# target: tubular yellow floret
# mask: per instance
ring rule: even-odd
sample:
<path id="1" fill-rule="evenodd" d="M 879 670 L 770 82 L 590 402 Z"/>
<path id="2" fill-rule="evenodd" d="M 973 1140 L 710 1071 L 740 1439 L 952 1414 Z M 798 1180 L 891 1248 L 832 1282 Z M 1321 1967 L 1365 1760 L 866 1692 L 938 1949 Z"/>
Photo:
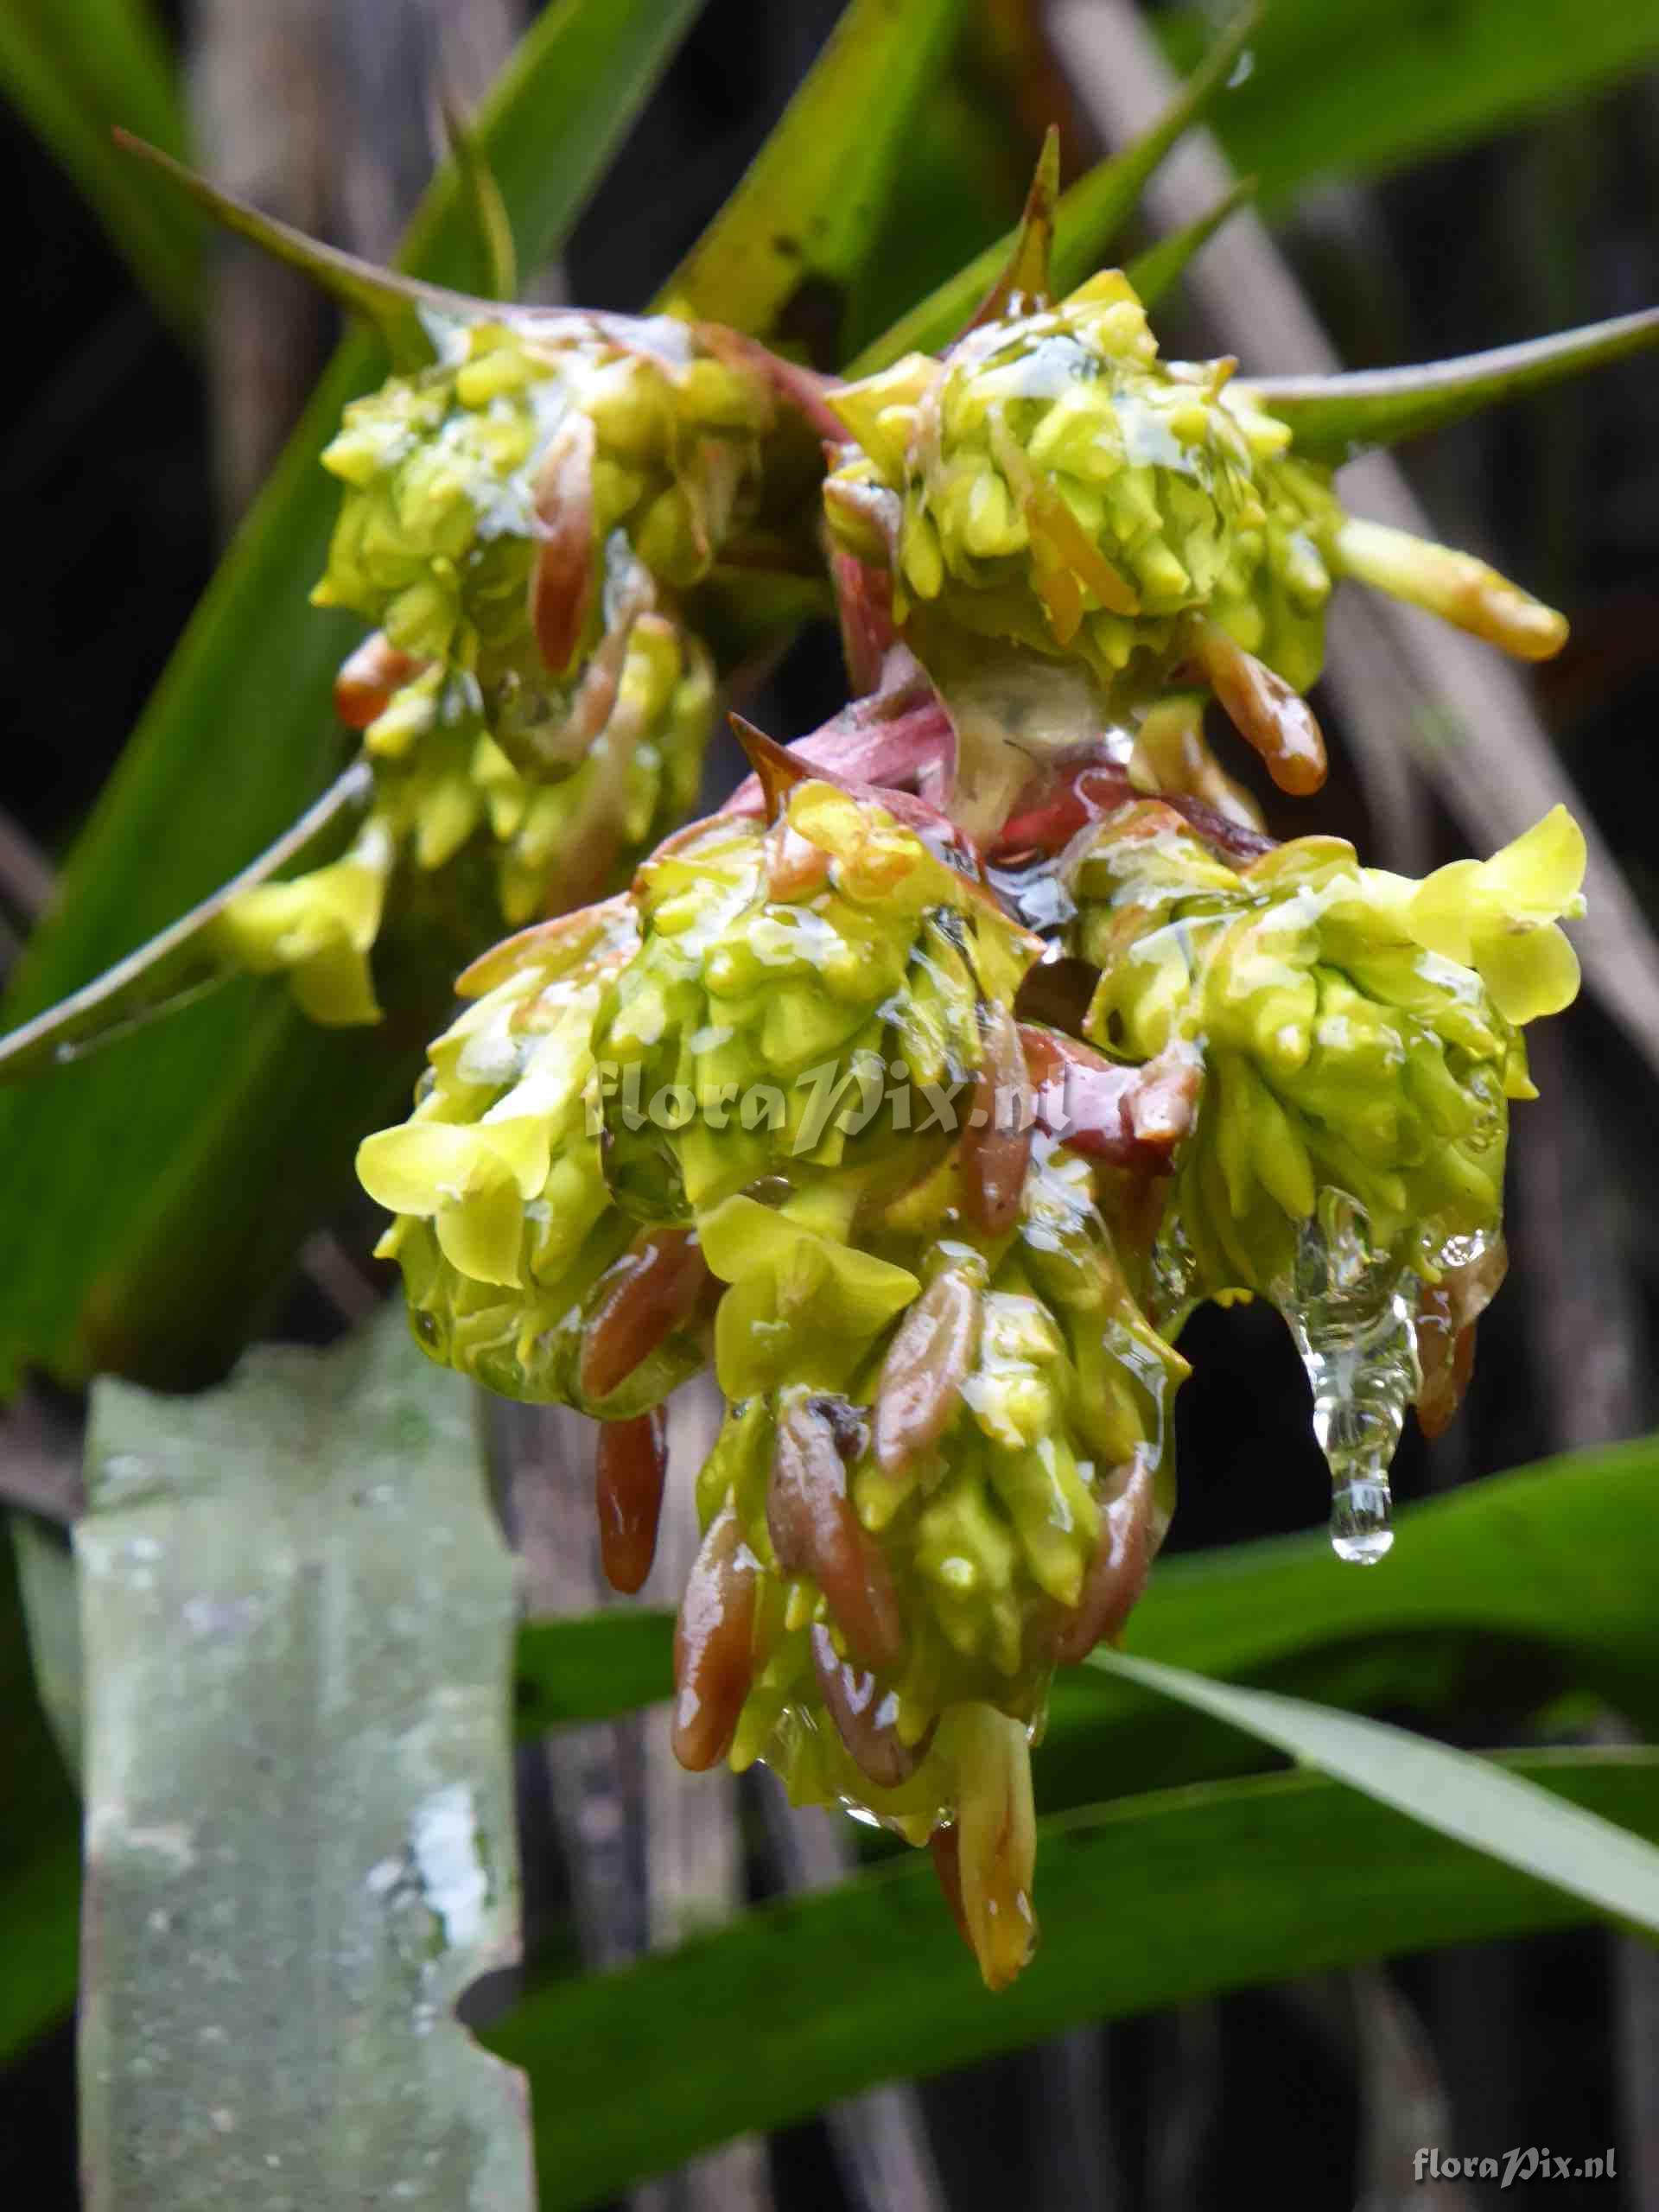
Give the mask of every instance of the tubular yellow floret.
<path id="1" fill-rule="evenodd" d="M 1427 611 L 1519 658 L 1535 662 L 1551 658 L 1561 650 L 1569 632 L 1566 619 L 1478 558 L 1375 521 L 1349 516 L 1337 532 L 1333 558 L 1341 573 Z"/>

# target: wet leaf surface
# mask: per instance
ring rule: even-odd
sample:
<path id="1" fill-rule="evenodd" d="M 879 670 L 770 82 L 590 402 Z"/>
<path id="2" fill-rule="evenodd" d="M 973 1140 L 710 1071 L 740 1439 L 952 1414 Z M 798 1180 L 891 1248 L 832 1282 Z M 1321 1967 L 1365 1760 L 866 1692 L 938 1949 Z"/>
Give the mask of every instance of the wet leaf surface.
<path id="1" fill-rule="evenodd" d="M 531 2208 L 522 2082 L 473 2044 L 451 2009 L 472 1980 L 517 1957 L 518 1885 L 505 1694 L 514 1617 L 512 1566 L 489 1507 L 467 1391 L 422 1360 L 398 1313 L 326 1357 L 289 1349 L 253 1353 L 225 1388 L 194 1399 L 155 1397 L 118 1382 L 98 1386 L 88 1446 L 89 1513 L 77 1529 L 86 1671 L 86 1886 L 80 2051 L 86 2202 L 131 2212 L 238 2204 L 300 2208 L 359 2202 Z"/>

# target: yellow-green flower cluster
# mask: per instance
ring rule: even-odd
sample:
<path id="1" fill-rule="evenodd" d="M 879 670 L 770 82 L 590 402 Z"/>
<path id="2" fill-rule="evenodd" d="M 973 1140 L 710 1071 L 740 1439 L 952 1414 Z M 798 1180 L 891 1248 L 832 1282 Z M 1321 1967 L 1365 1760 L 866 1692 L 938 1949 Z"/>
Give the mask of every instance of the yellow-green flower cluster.
<path id="1" fill-rule="evenodd" d="M 642 1415 L 711 1352 L 730 1414 L 697 1490 L 705 1539 L 681 1615 L 677 1745 L 690 1765 L 768 1759 L 801 1802 L 857 1801 L 918 1841 L 957 1822 L 962 1898 L 988 1978 L 1013 1974 L 1030 1944 L 1028 1817 L 1026 1731 L 1039 1725 L 1052 1668 L 1118 1630 L 1170 1516 L 1169 1399 L 1185 1369 L 1135 1303 L 1115 1172 L 1033 1129 L 1027 1066 L 1008 1006 L 1035 946 L 919 829 L 835 785 L 802 781 L 770 823 L 721 817 L 668 843 L 625 896 L 510 940 L 462 981 L 479 998 L 430 1052 L 431 1071 L 410 1122 L 364 1142 L 361 1179 L 398 1217 L 380 1248 L 402 1262 L 416 1335 L 431 1355 L 514 1397 L 556 1398 L 614 1421 Z M 614 1495 L 648 1497 L 650 1459 L 618 1461 Z M 877 1112 L 836 1080 L 869 1057 Z M 943 1112 L 935 1128 L 917 1125 L 929 1091 Z"/>
<path id="2" fill-rule="evenodd" d="M 323 460 L 347 487 L 316 602 L 349 607 L 379 627 L 343 671 L 336 696 L 375 772 L 372 823 L 346 863 L 236 900 L 222 933 L 227 958 L 260 972 L 287 969 L 305 1011 L 328 1023 L 373 1020 L 378 1011 L 368 961 L 394 867 L 435 872 L 473 855 L 483 862 L 462 894 L 479 906 L 474 944 L 498 918 L 512 925 L 600 893 L 690 809 L 716 707 L 711 658 L 682 620 L 678 599 L 796 479 L 810 441 L 756 369 L 718 358 L 683 323 L 572 315 L 474 323 L 449 333 L 439 362 L 353 404 Z"/>
<path id="3" fill-rule="evenodd" d="M 1327 471 L 1292 455 L 1288 428 L 1227 386 L 1233 364 L 1165 364 L 1128 279 L 1107 270 L 1055 306 L 976 329 L 940 362 L 918 355 L 832 395 L 831 403 L 860 447 L 829 482 L 830 527 L 862 557 L 890 559 L 900 613 L 917 611 L 925 658 L 934 612 L 963 630 L 1086 663 L 1115 712 L 1145 704 L 1192 651 L 1192 624 L 1206 617 L 1300 690 L 1319 673 L 1334 537 L 1342 519 Z"/>
<path id="4" fill-rule="evenodd" d="M 1173 1507 L 1170 1401 L 1185 1367 L 1137 1309 L 1089 1162 L 1039 1137 L 1027 1172 L 1017 1224 L 1003 1236 L 963 1234 L 952 1173 L 866 1228 L 864 1242 L 909 1262 L 912 1296 L 885 1327 L 837 1333 L 807 1325 L 791 1332 L 783 1382 L 735 1401 L 697 1487 L 706 1548 L 738 1547 L 748 1567 L 747 1695 L 718 1707 L 690 1669 L 693 1703 L 680 1731 L 697 1765 L 725 1750 L 739 1770 L 760 1758 L 776 1768 L 796 1803 L 856 1804 L 918 1843 L 957 1823 L 963 1909 L 988 1980 L 998 1986 L 1022 1965 L 1032 1939 L 1029 1852 L 975 1850 L 975 1835 L 1030 1820 L 1027 1732 L 1040 1729 L 1052 1668 L 1116 1634 L 1139 1594 Z M 703 1226 L 704 1253 L 715 1272 L 741 1282 L 752 1261 L 741 1241 L 785 1234 L 732 1216 L 741 1198 L 719 1208 Z"/>
<path id="5" fill-rule="evenodd" d="M 645 605 L 696 583 L 761 509 L 763 443 L 780 427 L 780 412 L 763 377 L 712 356 L 683 323 L 571 315 L 470 326 L 456 334 L 440 362 L 353 404 L 323 461 L 347 488 L 316 602 L 349 607 L 380 628 L 397 652 L 468 681 L 483 728 L 520 771 L 538 779 L 571 771 L 595 733 L 593 658 Z"/>
<path id="6" fill-rule="evenodd" d="M 570 772 L 553 781 L 521 774 L 480 723 L 473 686 L 435 664 L 402 687 L 391 706 L 365 731 L 365 745 L 377 769 L 378 808 L 418 868 L 442 868 L 474 838 L 487 834 L 502 918 L 515 927 L 545 908 L 568 871 L 580 900 L 652 846 L 687 812 L 695 799 L 716 698 L 707 652 L 676 620 L 645 611 L 632 621 L 608 716 Z"/>
<path id="7" fill-rule="evenodd" d="M 806 1630 L 814 1620 L 826 1625 L 839 1654 L 880 1672 L 899 1746 L 913 1753 L 950 1704 L 982 1700 L 1027 1723 L 1037 1719 L 1066 1621 L 1082 1607 L 1112 1484 L 1144 1468 L 1151 1486 L 1147 1508 L 1160 1535 L 1169 1516 L 1167 1398 L 1185 1369 L 1135 1307 L 1084 1161 L 1046 1144 L 1030 1168 L 1019 1227 L 1002 1241 L 938 1234 L 915 1252 L 916 1293 L 886 1329 L 872 1334 L 850 1376 L 839 1358 L 817 1359 L 810 1337 L 796 1347 L 788 1384 L 737 1402 L 699 1490 L 704 1525 L 730 1499 L 760 1559 L 780 1567 L 778 1619 L 734 1743 L 734 1760 L 773 1757 L 802 1800 L 863 1795 L 884 1815 L 934 1821 L 945 1801 L 928 1802 L 929 1780 L 869 1798 L 881 1770 L 859 1775 L 836 1729 L 823 1726 Z M 817 1577 L 801 1556 L 777 1560 L 780 1427 L 810 1428 L 814 1406 L 841 1407 L 844 1484 L 871 1579 L 892 1589 L 903 1649 L 882 1649 L 883 1608 L 845 1568 Z"/>
<path id="8" fill-rule="evenodd" d="M 658 1402 L 702 1362 L 690 1321 L 697 1281 L 672 1254 L 679 1302 L 665 1309 L 639 1362 L 593 1357 L 595 1325 L 610 1323 L 618 1296 L 660 1252 L 610 1200 L 588 1106 L 593 1021 L 608 976 L 638 946 L 630 902 L 623 897 L 512 939 L 462 977 L 462 989 L 482 994 L 429 1050 L 429 1069 L 410 1121 L 364 1141 L 358 1169 L 367 1191 L 397 1216 L 378 1249 L 401 1262 L 416 1338 L 431 1356 L 510 1397 L 571 1403 L 613 1417 L 627 1417 Z"/>
<path id="9" fill-rule="evenodd" d="M 1494 1235 L 1500 1218 L 1509 1098 L 1531 1096 L 1520 1026 L 1567 1005 L 1578 987 L 1577 960 L 1555 920 L 1581 912 L 1582 836 L 1561 808 L 1489 861 L 1454 862 L 1420 883 L 1359 865 L 1351 848 L 1336 838 L 1300 838 L 1236 869 L 1200 844 L 1172 810 L 1149 801 L 1124 808 L 1103 823 L 1076 868 L 1075 949 L 1101 970 L 1085 1028 L 1096 1045 L 1123 1059 L 1143 1060 L 1183 1038 L 1201 1051 L 1206 1076 L 1198 1126 L 1179 1165 L 1166 1244 L 1174 1263 L 1166 1300 L 1240 1290 L 1280 1294 L 1294 1275 L 1295 1240 L 1325 1192 L 1339 1192 L 1362 1209 L 1373 1251 L 1434 1280 L 1442 1255 Z"/>

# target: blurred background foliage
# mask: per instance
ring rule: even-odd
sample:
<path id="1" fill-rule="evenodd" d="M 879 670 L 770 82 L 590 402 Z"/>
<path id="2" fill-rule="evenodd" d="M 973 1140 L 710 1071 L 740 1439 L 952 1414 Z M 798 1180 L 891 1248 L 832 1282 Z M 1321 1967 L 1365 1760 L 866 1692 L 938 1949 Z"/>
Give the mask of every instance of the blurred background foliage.
<path id="1" fill-rule="evenodd" d="M 0 669 L 11 744 L 0 803 L 0 953 L 14 963 L 67 861 L 78 905 L 21 972 L 10 1011 L 29 1012 L 168 920 L 271 836 L 329 772 L 327 678 L 350 632 L 299 607 L 319 561 L 331 496 L 302 449 L 278 465 L 285 531 L 222 578 L 188 655 L 216 675 L 182 722 L 168 658 L 338 336 L 329 315 L 148 186 L 108 145 L 118 121 L 325 236 L 389 252 L 431 166 L 436 85 L 478 97 L 536 10 L 509 0 L 7 0 L 0 16 L 1 149 L 18 328 L 3 458 L 14 544 Z M 1319 2206 L 1404 2200 L 1412 2147 L 1620 2149 L 1617 2183 L 1552 2187 L 1551 2202 L 1659 2206 L 1659 1976 L 1630 1940 L 1582 1926 L 1459 1947 L 1450 1937 L 1545 1923 L 1535 1905 L 1486 1903 L 1452 1889 L 1438 1949 L 1046 2035 L 1038 1995 L 1025 2047 L 814 2118 L 774 2097 L 791 2124 L 632 2194 L 654 2207 L 1038 2203 L 1162 2212 L 1235 2200 L 1246 2174 Z M 1656 1329 L 1652 1143 L 1659 1042 L 1589 994 L 1535 1056 L 1542 1101 L 1516 1117 L 1510 1289 L 1485 1319 L 1474 1389 L 1446 1440 L 1407 1439 L 1395 1489 L 1437 1515 L 1336 1618 L 1313 1552 L 1167 1568 L 1135 1648 L 1426 1726 L 1455 1745 L 1593 1749 L 1651 1728 L 1654 1454 L 1576 1462 L 1479 1516 L 1483 1478 L 1649 1430 Z M 1214 122 L 1345 363 L 1426 360 L 1659 301 L 1659 5 L 1653 0 L 1273 0 Z M 374 1304 L 368 1211 L 340 1196 L 349 1141 L 407 1082 L 425 1004 L 385 1049 L 314 1053 L 310 1033 L 245 988 L 0 1109 L 1 1364 L 218 1375 L 250 1325 L 245 1282 L 261 1283 L 264 1333 L 320 1344 Z M 765 1777 L 668 1786 L 644 1704 L 662 1683 L 663 1623 L 630 1612 L 520 1643 L 520 1841 L 534 1996 L 484 1985 L 468 2016 L 531 2067 L 588 2044 L 613 2070 L 578 2114 L 594 2186 L 614 2186 L 629 2120 L 709 2008 L 754 2038 L 818 2003 L 810 1940 L 760 1929 L 723 1978 L 645 1983 L 633 2017 L 546 2010 L 562 1972 L 620 1961 L 700 1916 L 845 1871 L 848 1847 L 781 1825 Z M 1659 922 L 1651 717 L 1659 701 L 1659 385 L 1642 359 L 1428 440 L 1405 463 L 1436 524 L 1566 609 L 1574 634 L 1536 688 L 1549 736 L 1649 925 Z M 632 5 L 638 112 L 595 94 L 575 121 L 527 103 L 499 150 L 504 183 L 549 178 L 535 225 L 550 251 L 615 123 L 626 133 L 537 289 L 600 307 L 645 307 L 731 192 L 836 21 L 836 0 Z M 1073 175 L 1106 148 L 1082 52 L 1121 69 L 1123 7 L 976 0 L 930 60 L 891 204 L 863 271 L 807 326 L 855 350 L 1014 219 L 1044 127 L 1058 118 Z M 74 1799 L 52 1725 L 74 1705 L 38 1641 L 33 1669 L 11 1577 L 0 1586 L 3 1666 L 0 2177 L 40 2207 L 76 2203 L 71 2033 L 61 2015 L 74 1936 Z M 1319 1523 L 1327 1494 L 1299 1365 L 1274 1314 L 1200 1313 L 1180 1416 L 1179 1552 L 1198 1554 Z M 1117 1688 L 1060 1700 L 1043 1783 L 1054 1807 L 1277 1764 L 1240 1738 Z M 1300 1837 L 1231 1799 L 1214 1809 L 1213 1852 L 1246 1870 L 1282 1853 L 1281 1898 L 1334 1859 L 1351 1888 L 1353 1948 L 1310 1948 L 1310 1967 L 1395 1947 L 1391 1866 L 1445 1848 L 1322 1784 Z M 495 1471 L 533 1611 L 587 1614 L 596 1604 L 576 1426 L 518 1413 L 498 1422 Z M 79 1399 L 37 1379 L 0 1446 L 37 1633 L 65 1604 Z M 1337 764 L 1318 818 L 1385 863 L 1421 867 L 1480 842 L 1414 771 L 1380 780 L 1349 734 L 1352 700 L 1319 701 Z M 941 1993 L 914 2020 L 918 2074 L 976 2048 L 948 2018 L 980 2002 L 912 1871 L 906 1918 L 872 1922 L 856 1956 Z M 747 711 L 779 735 L 811 728 L 839 702 L 838 653 L 824 627 L 802 635 Z M 206 1224 L 173 1147 L 203 1072 L 232 1058 L 240 1103 L 201 1139 L 214 1175 L 251 1194 Z M 1098 1899 L 1090 1974 L 1112 1995 L 1113 1857 L 1083 1840 L 1045 1880 Z M 206 766 L 187 796 L 133 756 L 77 847 L 130 732 L 169 728 Z M 1244 346 L 1196 284 L 1163 312 L 1167 352 Z M 469 232 L 453 195 L 428 207 L 422 236 L 438 274 L 474 282 Z M 1138 11 L 1174 63 L 1194 63 L 1222 12 L 1191 4 Z M 1173 1951 L 1205 1948 L 1198 1877 L 1157 1897 Z M 309 442 L 374 358 L 361 344 L 330 371 Z M 1249 331 L 1247 367 L 1285 367 L 1269 327 Z M 856 1979 L 830 2022 L 857 2042 Z M 738 772 L 717 748 L 708 796 Z M 1275 830 L 1304 826 L 1264 789 Z"/>

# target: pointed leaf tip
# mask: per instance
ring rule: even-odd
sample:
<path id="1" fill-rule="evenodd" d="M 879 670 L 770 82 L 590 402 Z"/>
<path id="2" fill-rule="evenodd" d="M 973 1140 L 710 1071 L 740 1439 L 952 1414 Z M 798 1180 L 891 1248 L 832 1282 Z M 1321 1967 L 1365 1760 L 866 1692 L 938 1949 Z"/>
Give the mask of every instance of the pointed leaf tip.
<path id="1" fill-rule="evenodd" d="M 777 822 L 793 788 L 819 773 L 810 763 L 803 761 L 737 712 L 728 713 L 728 722 L 761 787 L 768 823 Z"/>
<path id="2" fill-rule="evenodd" d="M 368 320 L 382 334 L 397 367 L 416 367 L 431 360 L 434 349 L 421 321 L 422 311 L 470 321 L 486 311 L 485 303 L 380 267 L 320 241 L 222 190 L 149 143 L 117 127 L 111 135 L 122 150 L 147 163 L 219 223 L 306 276 L 346 309 Z"/>
<path id="3" fill-rule="evenodd" d="M 1040 309 L 1053 298 L 1051 272 L 1059 180 L 1059 132 L 1057 125 L 1050 124 L 1034 172 L 1020 222 L 1006 265 L 968 324 L 969 330 Z"/>
<path id="4" fill-rule="evenodd" d="M 446 90 L 441 101 L 446 142 L 461 181 L 479 245 L 488 297 L 495 302 L 510 302 L 517 299 L 518 287 L 517 252 L 512 224 L 500 188 L 474 129 L 460 100 L 453 92 Z"/>
<path id="5" fill-rule="evenodd" d="M 1200 118 L 1229 80 L 1261 17 L 1260 0 L 1252 0 L 1233 19 L 1152 128 L 1123 151 L 1098 164 L 1061 196 L 1055 212 L 1050 281 L 1057 296 L 1070 292 L 1098 265 L 1136 205 L 1146 182 L 1179 138 Z M 911 310 L 847 365 L 846 375 L 858 378 L 890 365 L 909 352 L 934 353 L 950 343 L 1016 247 L 1015 235 L 988 248 Z"/>

